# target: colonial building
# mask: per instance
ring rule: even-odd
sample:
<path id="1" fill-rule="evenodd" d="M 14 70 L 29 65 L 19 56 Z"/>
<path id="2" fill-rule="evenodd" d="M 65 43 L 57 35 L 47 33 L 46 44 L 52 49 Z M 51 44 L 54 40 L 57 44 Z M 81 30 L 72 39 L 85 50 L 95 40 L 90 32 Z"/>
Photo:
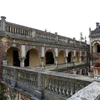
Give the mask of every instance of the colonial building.
<path id="1" fill-rule="evenodd" d="M 82 84 L 83 85 L 78 87 L 80 88 L 74 89 L 75 90 L 69 88 L 67 92 L 66 88 L 66 80 L 69 78 L 65 73 L 63 77 L 59 72 L 51 71 L 50 70 L 55 70 L 61 68 L 67 68 L 71 67 L 72 73 L 73 74 L 78 73 L 76 74 L 82 73 L 86 74 L 87 72 L 87 68 L 86 64 L 89 62 L 89 58 L 87 55 L 89 54 L 89 50 L 88 45 L 84 42 L 75 40 L 75 38 L 72 39 L 67 37 L 61 36 L 56 33 L 53 33 L 36 29 L 24 26 L 9 22 L 6 21 L 6 17 L 2 16 L 0 22 L 0 76 L 2 77 L 3 74 L 3 79 L 2 81 L 6 86 L 11 95 L 7 98 L 14 98 L 10 100 L 14 100 L 17 98 L 16 100 L 22 100 L 18 98 L 22 97 L 20 98 L 28 98 L 23 100 L 26 100 L 30 99 L 35 100 L 40 100 L 41 97 L 42 98 L 46 98 L 45 100 L 59 100 L 54 98 L 64 98 L 61 96 L 62 97 L 57 97 L 58 95 L 59 94 L 71 96 L 72 95 L 77 91 L 88 84 L 91 80 L 89 81 L 85 79 L 84 78 L 84 82 L 78 77 L 77 76 L 77 80 L 81 80 Z M 99 53 L 100 51 L 99 41 L 95 41 L 97 42 L 92 41 L 92 32 L 90 36 L 91 38 L 92 44 L 94 47 L 93 51 L 95 54 L 98 50 Z M 49 99 L 51 91 L 55 92 L 57 96 L 52 97 L 52 99 Z M 72 66 L 78 66 L 79 64 L 78 71 L 80 72 L 74 72 L 77 67 L 72 68 Z M 71 84 L 73 87 L 74 82 L 72 79 L 70 79 L 72 81 L 68 81 L 68 84 L 73 83 Z M 80 81 L 76 81 L 77 87 L 79 83 L 80 85 Z M 81 68 L 81 65 L 84 65 L 83 68 Z M 60 80 L 64 79 L 62 82 Z M 83 73 L 81 69 L 83 69 Z M 71 78 L 75 77 L 71 76 Z M 51 72 L 46 71 L 48 70 Z M 100 29 L 95 29 L 98 30 Z M 93 35 L 94 37 L 94 32 Z M 58 85 L 59 82 L 59 87 Z"/>
<path id="2" fill-rule="evenodd" d="M 97 59 L 100 55 L 100 25 L 97 21 L 96 26 L 97 27 L 93 30 L 89 29 L 90 33 L 89 37 L 90 39 L 90 49 L 91 57 L 91 61 L 90 62 L 91 66 L 95 63 L 96 57 Z"/>

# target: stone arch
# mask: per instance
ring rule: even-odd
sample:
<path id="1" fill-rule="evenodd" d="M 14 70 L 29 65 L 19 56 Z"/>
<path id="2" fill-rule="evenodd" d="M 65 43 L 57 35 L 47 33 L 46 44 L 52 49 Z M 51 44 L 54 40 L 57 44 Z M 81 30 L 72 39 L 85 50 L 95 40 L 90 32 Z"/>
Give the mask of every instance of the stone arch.
<path id="1" fill-rule="evenodd" d="M 67 61 L 69 62 L 73 62 L 74 58 L 73 60 L 74 54 L 74 52 L 72 51 L 70 51 L 69 50 L 68 55 Z"/>
<path id="2" fill-rule="evenodd" d="M 54 50 L 50 49 L 46 51 L 45 54 L 45 62 L 43 63 L 48 64 L 54 64 L 54 60 L 55 54 Z"/>
<path id="3" fill-rule="evenodd" d="M 27 56 L 27 52 L 32 49 L 34 49 L 38 51 L 39 57 L 40 55 L 40 51 L 41 49 L 35 46 L 26 46 L 26 50 L 25 51 Z"/>
<path id="4" fill-rule="evenodd" d="M 76 62 L 79 62 L 80 60 L 80 52 L 78 50 L 76 53 Z"/>
<path id="5" fill-rule="evenodd" d="M 100 43 L 98 42 L 97 42 L 93 44 L 93 53 L 100 53 Z"/>
<path id="6" fill-rule="evenodd" d="M 20 66 L 20 60 L 19 59 L 20 55 L 18 54 L 20 54 L 20 50 L 16 47 L 10 47 L 7 51 L 7 56 L 8 66 Z"/>
<path id="7" fill-rule="evenodd" d="M 38 50 L 33 48 L 31 49 L 29 49 L 26 54 L 26 57 L 24 63 L 25 61 L 25 66 L 29 66 L 34 67 L 38 66 L 39 68 L 40 64 L 40 60 L 39 56 L 40 58 Z"/>
<path id="8" fill-rule="evenodd" d="M 64 50 L 60 50 L 58 54 L 58 64 L 65 63 L 65 51 Z"/>

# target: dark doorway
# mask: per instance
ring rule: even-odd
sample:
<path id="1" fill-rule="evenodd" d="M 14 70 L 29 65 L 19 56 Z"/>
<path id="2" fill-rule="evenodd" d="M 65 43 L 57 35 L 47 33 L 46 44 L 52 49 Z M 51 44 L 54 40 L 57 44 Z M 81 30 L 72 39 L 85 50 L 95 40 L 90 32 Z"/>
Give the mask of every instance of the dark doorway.
<path id="1" fill-rule="evenodd" d="M 20 68 L 20 62 L 18 52 L 17 50 L 13 50 L 13 65 L 15 66 L 19 66 Z"/>
<path id="2" fill-rule="evenodd" d="M 29 52 L 28 50 L 25 61 L 25 66 L 29 66 Z"/>
<path id="3" fill-rule="evenodd" d="M 52 52 L 46 52 L 46 64 L 54 64 L 54 60 Z"/>
<path id="4" fill-rule="evenodd" d="M 70 62 L 71 62 L 71 52 L 69 52 L 68 55 L 67 61 Z"/>
<path id="5" fill-rule="evenodd" d="M 97 53 L 100 53 L 100 45 L 98 43 L 97 48 Z"/>

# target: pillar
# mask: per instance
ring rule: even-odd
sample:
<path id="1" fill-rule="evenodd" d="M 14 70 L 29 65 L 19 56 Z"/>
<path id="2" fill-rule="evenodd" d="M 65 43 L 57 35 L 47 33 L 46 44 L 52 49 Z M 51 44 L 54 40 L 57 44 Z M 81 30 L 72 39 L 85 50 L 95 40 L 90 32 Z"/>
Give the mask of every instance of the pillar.
<path id="1" fill-rule="evenodd" d="M 44 57 L 40 57 L 40 65 L 42 68 L 43 70 L 44 68 L 44 61 L 43 63 Z"/>
<path id="2" fill-rule="evenodd" d="M 6 31 L 5 28 L 5 21 L 6 17 L 5 16 L 1 16 L 1 31 Z"/>
<path id="3" fill-rule="evenodd" d="M 74 55 L 73 60 L 75 63 L 76 54 L 76 50 L 74 50 Z"/>
<path id="4" fill-rule="evenodd" d="M 55 57 L 55 61 L 56 67 L 58 67 L 58 63 L 57 58 L 59 57 Z"/>
<path id="5" fill-rule="evenodd" d="M 90 64 L 90 69 L 92 69 L 92 47 L 91 40 L 91 36 L 90 39 L 90 57 L 91 55 Z M 89 30 L 89 36 L 91 33 L 91 27 Z"/>
<path id="6" fill-rule="evenodd" d="M 68 61 L 67 60 L 68 57 L 65 57 L 65 62 L 67 66 Z"/>
<path id="7" fill-rule="evenodd" d="M 25 67 L 25 61 L 24 63 L 25 57 L 23 57 L 18 59 L 20 59 L 20 67 Z"/>
<path id="8" fill-rule="evenodd" d="M 80 56 L 80 64 L 82 61 L 82 56 Z"/>

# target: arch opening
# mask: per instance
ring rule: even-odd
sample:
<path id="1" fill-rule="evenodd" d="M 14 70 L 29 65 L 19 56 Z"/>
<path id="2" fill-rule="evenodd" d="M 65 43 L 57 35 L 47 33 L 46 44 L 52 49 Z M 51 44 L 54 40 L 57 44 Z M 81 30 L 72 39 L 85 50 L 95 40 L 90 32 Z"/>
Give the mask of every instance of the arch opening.
<path id="1" fill-rule="evenodd" d="M 58 55 L 58 64 L 62 64 L 65 63 L 65 52 L 62 50 L 61 50 Z"/>
<path id="2" fill-rule="evenodd" d="M 100 45 L 98 43 L 97 48 L 97 53 L 100 53 Z"/>
<path id="3" fill-rule="evenodd" d="M 29 50 L 26 55 L 25 62 L 24 60 L 25 65 L 26 66 L 24 67 L 29 66 Z"/>
<path id="4" fill-rule="evenodd" d="M 35 49 L 31 49 L 27 52 L 26 57 L 26 58 L 24 62 L 25 62 L 25 66 L 29 66 L 34 67 L 38 66 L 39 68 L 40 64 L 39 54 L 38 51 Z"/>
<path id="5" fill-rule="evenodd" d="M 7 55 L 8 65 L 11 66 L 19 66 L 20 67 L 19 52 L 18 48 L 12 47 L 10 47 L 7 51 Z"/>
<path id="6" fill-rule="evenodd" d="M 73 60 L 73 52 L 71 50 L 68 54 L 67 62 L 72 62 Z"/>
<path id="7" fill-rule="evenodd" d="M 79 56 L 79 52 L 76 52 L 76 62 L 79 62 L 79 58 L 80 60 Z"/>
<path id="8" fill-rule="evenodd" d="M 54 60 L 53 53 L 51 51 L 47 51 L 45 55 L 46 59 L 46 64 L 54 64 Z"/>

